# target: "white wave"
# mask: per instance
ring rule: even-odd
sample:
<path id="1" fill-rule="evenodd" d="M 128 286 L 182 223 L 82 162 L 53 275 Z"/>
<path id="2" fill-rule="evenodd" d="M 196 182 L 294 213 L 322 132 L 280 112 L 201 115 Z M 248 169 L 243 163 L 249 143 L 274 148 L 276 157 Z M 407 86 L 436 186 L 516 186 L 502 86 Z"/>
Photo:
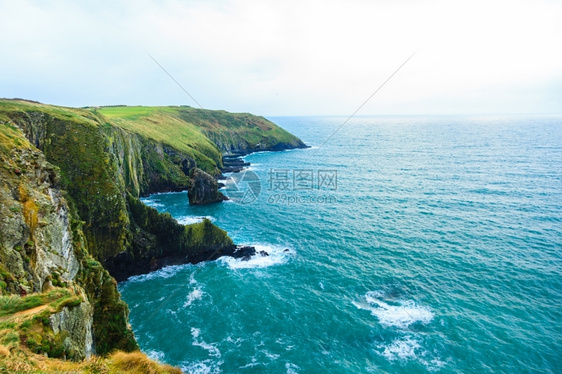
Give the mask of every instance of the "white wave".
<path id="1" fill-rule="evenodd" d="M 195 339 L 198 338 L 201 332 L 201 330 L 197 328 L 192 327 L 191 330 L 192 337 Z"/>
<path id="2" fill-rule="evenodd" d="M 242 338 L 238 338 L 235 340 L 230 336 L 229 336 L 224 340 L 227 342 L 234 345 L 239 348 L 241 344 L 244 340 Z"/>
<path id="3" fill-rule="evenodd" d="M 165 207 L 165 204 L 162 203 L 157 200 L 154 200 L 149 198 L 141 199 L 141 201 L 146 205 L 150 207 L 156 208 Z"/>
<path id="4" fill-rule="evenodd" d="M 199 361 L 180 366 L 180 368 L 184 373 L 193 374 L 218 374 L 222 372 L 220 368 L 223 362 L 222 361 L 216 362 L 209 360 L 205 360 L 203 361 Z"/>
<path id="5" fill-rule="evenodd" d="M 286 369 L 287 374 L 297 374 L 300 367 L 294 364 L 290 363 L 286 363 L 285 367 Z"/>
<path id="6" fill-rule="evenodd" d="M 191 328 L 191 331 L 193 339 L 192 345 L 200 347 L 208 351 L 208 354 L 213 357 L 220 358 L 221 354 L 220 350 L 216 347 L 216 343 L 206 343 L 205 341 L 201 340 L 198 339 L 201 333 L 201 330 L 197 328 Z"/>
<path id="7" fill-rule="evenodd" d="M 192 286 L 193 285 L 197 284 L 197 281 L 195 279 L 195 273 L 191 273 L 189 282 Z"/>
<path id="8" fill-rule="evenodd" d="M 188 225 L 201 222 L 206 218 L 213 222 L 217 219 L 211 216 L 181 216 L 175 219 L 180 224 L 184 225 Z"/>
<path id="9" fill-rule="evenodd" d="M 417 340 L 411 336 L 407 336 L 402 338 L 398 338 L 394 340 L 388 345 L 378 345 L 377 348 L 382 350 L 382 352 L 377 352 L 381 355 L 389 360 L 389 361 L 400 360 L 414 359 L 425 354 L 425 350 L 421 346 Z"/>
<path id="10" fill-rule="evenodd" d="M 290 258 L 294 256 L 295 252 L 291 250 L 287 250 L 286 247 L 273 246 L 269 245 L 248 245 L 255 247 L 257 253 L 248 260 L 247 261 L 226 256 L 219 258 L 217 261 L 227 265 L 231 269 L 240 269 L 263 268 L 271 266 L 283 264 L 288 262 Z M 264 256 L 258 253 L 262 251 L 268 252 L 269 256 Z"/>
<path id="11" fill-rule="evenodd" d="M 244 369 L 251 368 L 257 366 L 261 365 L 260 364 L 255 357 L 252 357 L 251 362 L 243 366 L 239 367 L 239 369 Z"/>
<path id="12" fill-rule="evenodd" d="M 266 357 L 272 360 L 276 360 L 281 356 L 278 354 L 271 353 L 266 350 L 263 351 L 263 352 Z"/>
<path id="13" fill-rule="evenodd" d="M 127 279 L 127 282 L 142 282 L 148 280 L 160 278 L 165 279 L 169 278 L 173 276 L 180 271 L 188 267 L 195 266 L 191 264 L 183 264 L 181 265 L 173 265 L 164 267 L 156 271 L 146 274 L 132 276 Z"/>
<path id="14" fill-rule="evenodd" d="M 429 308 L 417 305 L 414 301 L 410 300 L 402 301 L 390 301 L 384 299 L 384 293 L 377 291 L 371 291 L 366 293 L 362 302 L 352 302 L 357 308 L 370 311 L 373 316 L 377 317 L 381 324 L 387 326 L 393 326 L 401 328 L 405 328 L 414 323 L 419 322 L 425 324 L 429 323 L 433 319 L 434 315 Z"/>
<path id="15" fill-rule="evenodd" d="M 423 347 L 423 343 L 420 343 L 419 339 L 411 335 L 407 335 L 395 339 L 388 345 L 383 344 L 377 345 L 377 353 L 390 361 L 394 361 L 399 360 L 403 361 L 410 360 L 417 360 L 427 368 L 431 372 L 438 371 L 444 367 L 446 363 L 438 357 L 430 357 L 434 355 Z"/>
<path id="16" fill-rule="evenodd" d="M 150 350 L 145 352 L 145 354 L 151 359 L 160 362 L 164 362 L 165 355 L 163 352 L 154 350 Z"/>
<path id="17" fill-rule="evenodd" d="M 187 193 L 189 191 L 187 190 L 181 190 L 183 191 L 158 192 L 149 195 L 149 196 L 141 198 L 141 200 L 144 199 L 149 199 L 155 196 L 162 195 L 170 195 Z"/>
<path id="18" fill-rule="evenodd" d="M 201 288 L 198 287 L 188 294 L 186 302 L 183 305 L 183 307 L 187 307 L 191 306 L 193 302 L 197 300 L 201 300 L 204 293 L 201 289 Z"/>

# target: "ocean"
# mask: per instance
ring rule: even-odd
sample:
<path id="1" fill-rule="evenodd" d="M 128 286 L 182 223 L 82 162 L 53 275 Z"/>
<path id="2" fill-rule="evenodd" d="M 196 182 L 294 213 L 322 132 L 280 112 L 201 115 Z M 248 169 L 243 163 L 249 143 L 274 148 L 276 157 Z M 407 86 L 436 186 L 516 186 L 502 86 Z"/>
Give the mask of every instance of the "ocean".
<path id="1" fill-rule="evenodd" d="M 252 245 L 270 254 L 245 261 L 223 258 L 213 262 L 168 267 L 147 275 L 134 276 L 118 286 L 130 309 L 130 321 L 142 350 L 155 359 L 180 367 L 187 373 L 562 373 L 562 116 L 484 116 L 480 117 L 355 117 L 324 144 L 346 117 L 275 117 L 270 119 L 302 139 L 312 148 L 271 153 L 254 153 L 243 158 L 252 164 L 246 172 L 235 175 L 223 191 L 232 201 L 206 206 L 189 206 L 186 193 L 155 194 L 143 201 L 183 223 L 197 222 L 206 217 L 228 232 L 236 243 Z"/>

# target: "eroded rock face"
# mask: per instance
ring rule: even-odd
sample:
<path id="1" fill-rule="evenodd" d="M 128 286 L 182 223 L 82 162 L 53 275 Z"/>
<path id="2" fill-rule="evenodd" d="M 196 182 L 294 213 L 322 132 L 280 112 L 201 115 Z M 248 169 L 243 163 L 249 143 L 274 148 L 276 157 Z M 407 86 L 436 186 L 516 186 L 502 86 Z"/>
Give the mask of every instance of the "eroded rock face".
<path id="1" fill-rule="evenodd" d="M 193 182 L 192 188 L 188 192 L 189 202 L 193 205 L 202 205 L 227 200 L 225 196 L 220 192 L 218 190 L 218 183 L 215 178 L 202 170 L 197 168 L 194 168 L 191 175 Z"/>
<path id="2" fill-rule="evenodd" d="M 51 325 L 54 335 L 64 337 L 65 350 L 70 352 L 73 359 L 83 359 L 92 355 L 96 345 L 100 345 L 99 353 L 103 354 L 116 349 L 133 350 L 138 348 L 127 320 L 128 308 L 120 299 L 115 282 L 103 268 L 87 253 L 84 235 L 77 220 L 60 187 L 59 169 L 47 161 L 44 154 L 29 143 L 20 130 L 9 124 L 0 123 L 3 127 L 0 132 L 0 294 L 25 294 L 46 291 L 55 286 L 68 288 L 80 295 L 83 301 L 79 305 L 65 308 L 50 317 Z"/>
<path id="3" fill-rule="evenodd" d="M 83 292 L 84 301 L 77 306 L 73 307 L 64 307 L 61 312 L 52 314 L 49 318 L 50 323 L 54 333 L 57 334 L 64 332 L 68 335 L 64 340 L 65 351 L 70 352 L 70 355 L 73 360 L 81 360 L 90 358 L 95 353 L 94 349 L 93 330 L 92 322 L 93 320 L 93 308 Z"/>
<path id="4" fill-rule="evenodd" d="M 73 281 L 79 269 L 79 264 L 72 246 L 72 236 L 68 215 L 68 207 L 57 185 L 58 179 L 53 166 L 46 161 L 43 153 L 30 149 L 14 149 L 11 161 L 15 164 L 17 172 L 10 173 L 4 170 L 0 187 L 0 213 L 2 217 L 0 221 L 0 263 L 15 276 L 17 281 L 11 284 L 12 291 L 17 291 L 18 285 L 27 291 L 40 292 L 47 281 L 54 277 L 63 281 Z"/>

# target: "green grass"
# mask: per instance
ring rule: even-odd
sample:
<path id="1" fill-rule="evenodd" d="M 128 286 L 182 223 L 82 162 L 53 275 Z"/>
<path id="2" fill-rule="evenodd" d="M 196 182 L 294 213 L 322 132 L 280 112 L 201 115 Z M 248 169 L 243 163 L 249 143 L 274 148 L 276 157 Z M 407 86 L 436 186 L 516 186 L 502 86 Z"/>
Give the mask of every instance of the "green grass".
<path id="1" fill-rule="evenodd" d="M 14 100 L 0 99 L 0 122 L 9 122 L 8 113 L 18 112 L 22 113 L 35 112 L 43 112 L 61 120 L 71 120 L 77 122 L 98 126 L 100 124 L 95 117 L 89 110 L 65 107 L 43 104 L 25 100 Z"/>
<path id="2" fill-rule="evenodd" d="M 181 119 L 178 114 L 179 107 L 105 107 L 98 109 L 89 109 L 93 112 L 102 115 L 115 125 L 127 130 L 168 145 L 188 155 L 197 161 L 206 171 L 212 171 L 220 161 L 221 157 L 220 152 L 214 143 L 203 134 L 198 127 Z"/>
<path id="3" fill-rule="evenodd" d="M 50 303 L 55 309 L 55 310 L 60 309 L 65 306 L 76 306 L 76 298 L 71 296 L 70 292 L 68 290 L 59 288 L 46 293 L 28 295 L 23 297 L 15 295 L 4 296 L 0 296 L 0 317 L 2 317 Z"/>
<path id="4" fill-rule="evenodd" d="M 220 110 L 210 110 L 176 106 L 160 107 L 152 107 L 136 106 L 132 107 L 121 106 L 117 107 L 104 107 L 97 109 L 89 109 L 97 114 L 101 114 L 114 124 L 121 127 L 167 144 L 190 155 L 196 160 L 204 165 L 203 169 L 209 171 L 208 164 L 210 160 L 214 161 L 215 165 L 220 166 L 222 152 L 228 151 L 230 145 L 238 146 L 242 144 L 249 149 L 257 148 L 260 144 L 265 148 L 273 147 L 278 143 L 284 143 L 296 145 L 302 144 L 299 139 L 267 119 L 247 113 L 232 113 Z M 223 144 L 223 150 L 219 149 L 218 144 Z"/>
<path id="5" fill-rule="evenodd" d="M 233 113 L 217 110 L 209 110 L 180 106 L 155 107 L 149 106 L 122 106 L 71 108 L 42 104 L 29 101 L 0 99 L 0 123 L 9 126 L 15 112 L 25 117 L 31 113 L 44 113 L 56 119 L 97 127 L 116 126 L 172 147 L 196 160 L 199 167 L 208 172 L 213 173 L 222 165 L 221 153 L 229 151 L 231 145 L 237 147 L 242 144 L 245 149 L 253 149 L 259 146 L 266 148 L 273 147 L 276 143 L 301 144 L 300 140 L 265 118 L 245 113 Z M 221 150 L 217 144 L 223 145 Z"/>

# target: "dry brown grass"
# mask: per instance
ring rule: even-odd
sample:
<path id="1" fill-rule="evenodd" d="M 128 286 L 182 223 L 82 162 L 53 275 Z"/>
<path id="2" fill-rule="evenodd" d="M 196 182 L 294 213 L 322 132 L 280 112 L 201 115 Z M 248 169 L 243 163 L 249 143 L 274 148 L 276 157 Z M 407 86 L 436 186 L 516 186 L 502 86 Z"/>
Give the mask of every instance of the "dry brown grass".
<path id="1" fill-rule="evenodd" d="M 11 354 L 10 350 L 5 346 L 4 345 L 0 345 L 0 357 L 9 357 Z"/>
<path id="2" fill-rule="evenodd" d="M 12 352 L 7 346 L 0 345 L 0 373 L 59 374 L 63 373 L 90 374 L 183 374 L 181 370 L 172 366 L 158 363 L 150 359 L 142 352 L 138 352 L 127 353 L 118 351 L 107 358 L 95 356 L 82 362 L 75 362 L 49 358 L 43 355 L 34 354 L 26 349 L 17 350 Z"/>
<path id="3" fill-rule="evenodd" d="M 126 373 L 147 374 L 183 374 L 180 369 L 167 365 L 160 364 L 149 359 L 146 355 L 141 352 L 134 352 L 130 353 L 120 352 L 116 352 L 110 357 L 111 367 Z"/>

